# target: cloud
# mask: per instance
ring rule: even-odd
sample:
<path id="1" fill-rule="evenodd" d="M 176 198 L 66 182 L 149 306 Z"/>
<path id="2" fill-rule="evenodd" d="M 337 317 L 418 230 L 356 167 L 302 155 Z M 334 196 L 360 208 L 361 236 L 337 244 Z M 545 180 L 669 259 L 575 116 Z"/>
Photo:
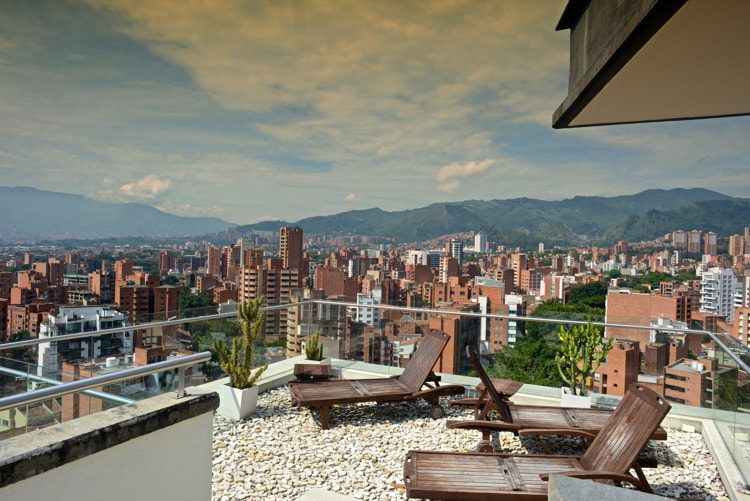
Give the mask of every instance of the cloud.
<path id="1" fill-rule="evenodd" d="M 494 160 L 490 159 L 483 160 L 485 161 L 477 162 L 473 161 L 461 164 L 459 163 L 453 163 L 440 168 L 437 177 L 438 181 L 445 181 L 456 178 L 465 178 L 479 175 L 486 172 L 494 163 Z"/>
<path id="2" fill-rule="evenodd" d="M 461 183 L 457 181 L 448 181 L 450 182 L 443 183 L 438 186 L 438 190 L 445 193 L 455 193 L 461 187 Z"/>
<path id="3" fill-rule="evenodd" d="M 462 184 L 457 180 L 471 177 L 475 177 L 486 173 L 495 162 L 493 159 L 487 159 L 480 162 L 473 161 L 465 163 L 453 163 L 440 168 L 437 175 L 437 180 L 441 182 L 438 186 L 439 191 L 447 193 L 456 193 Z"/>
<path id="4" fill-rule="evenodd" d="M 345 195 L 343 199 L 347 202 L 351 202 L 355 201 L 357 197 L 356 194 L 352 193 L 348 193 L 350 194 Z"/>
<path id="5" fill-rule="evenodd" d="M 225 211 L 224 209 L 216 205 L 208 206 L 197 206 L 185 203 L 176 203 L 168 201 L 155 206 L 157 209 L 169 213 L 182 216 L 197 216 L 220 217 L 224 215 Z"/>
<path id="6" fill-rule="evenodd" d="M 119 189 L 121 194 L 130 199 L 146 201 L 154 199 L 169 190 L 172 186 L 172 181 L 168 179 L 161 179 L 151 173 L 132 183 L 122 185 Z"/>

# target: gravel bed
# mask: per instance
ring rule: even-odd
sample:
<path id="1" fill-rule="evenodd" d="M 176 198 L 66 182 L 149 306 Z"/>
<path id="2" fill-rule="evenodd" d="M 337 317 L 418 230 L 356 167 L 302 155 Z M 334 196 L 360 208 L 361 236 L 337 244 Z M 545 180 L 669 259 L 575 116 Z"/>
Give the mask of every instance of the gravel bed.
<path id="1" fill-rule="evenodd" d="M 287 388 L 279 388 L 259 395 L 257 412 L 246 421 L 232 422 L 217 415 L 214 420 L 213 475 L 213 499 L 224 501 L 239 499 L 277 500 L 296 499 L 309 489 L 316 487 L 362 499 L 405 500 L 402 471 L 406 451 L 413 449 L 456 451 L 472 451 L 480 437 L 480 432 L 468 430 L 447 430 L 444 419 L 433 420 L 428 417 L 430 406 L 425 403 L 362 404 L 333 408 L 330 430 L 319 430 L 316 412 L 291 407 Z M 669 438 L 665 443 L 649 444 L 649 452 L 659 459 L 659 468 L 643 470 L 657 494 L 688 500 L 728 500 L 716 466 L 700 435 L 669 430 Z M 512 453 L 545 453 L 534 439 L 521 440 L 509 433 L 498 433 L 493 441 L 497 451 Z M 581 453 L 580 445 L 576 439 L 559 438 L 550 441 L 556 453 Z M 470 411 L 445 407 L 448 419 L 470 418 Z"/>

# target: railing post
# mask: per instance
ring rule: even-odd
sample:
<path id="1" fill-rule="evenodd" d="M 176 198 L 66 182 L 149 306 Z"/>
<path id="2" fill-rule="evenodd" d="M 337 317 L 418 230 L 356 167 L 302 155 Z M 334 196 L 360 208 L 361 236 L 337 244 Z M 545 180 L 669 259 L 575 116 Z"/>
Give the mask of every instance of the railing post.
<path id="1" fill-rule="evenodd" d="M 176 397 L 178 399 L 183 397 L 186 395 L 185 388 L 185 367 L 179 367 L 177 371 L 178 379 Z"/>

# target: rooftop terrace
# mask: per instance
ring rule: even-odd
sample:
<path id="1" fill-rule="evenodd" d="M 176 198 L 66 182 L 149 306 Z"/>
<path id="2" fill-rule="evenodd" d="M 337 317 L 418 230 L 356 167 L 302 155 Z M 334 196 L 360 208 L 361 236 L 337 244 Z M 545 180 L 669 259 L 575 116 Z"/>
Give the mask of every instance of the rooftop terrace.
<path id="1" fill-rule="evenodd" d="M 471 411 L 449 407 L 446 418 L 435 420 L 428 417 L 430 406 L 424 403 L 362 404 L 337 409 L 331 430 L 320 430 L 310 410 L 291 407 L 288 389 L 281 387 L 262 394 L 255 415 L 246 421 L 232 422 L 218 416 L 214 420 L 213 481 L 213 499 L 225 501 L 235 499 L 295 499 L 314 487 L 360 499 L 405 499 L 403 483 L 403 464 L 407 451 L 415 449 L 453 451 L 472 451 L 479 438 L 479 432 L 468 430 L 448 430 L 445 424 L 446 419 L 470 419 Z M 673 498 L 729 500 L 714 461 L 700 434 L 670 429 L 667 443 L 652 442 L 647 453 L 659 460 L 659 468 L 644 470 L 655 493 Z M 497 452 L 545 454 L 535 439 L 520 439 L 509 433 L 499 433 L 494 438 L 494 446 Z M 550 442 L 555 454 L 580 454 L 584 451 L 577 439 L 559 438 Z"/>
<path id="2" fill-rule="evenodd" d="M 445 420 L 469 418 L 471 411 L 446 406 L 447 417 L 431 420 L 429 405 L 423 402 L 350 405 L 333 409 L 330 430 L 320 430 L 317 413 L 293 407 L 286 384 L 293 379 L 293 365 L 301 360 L 301 356 L 272 363 L 259 382 L 261 393 L 257 412 L 245 421 L 232 422 L 212 413 L 218 399 L 213 393 L 227 378 L 187 388 L 188 394 L 205 394 L 195 412 L 189 399 L 163 395 L 132 403 L 122 400 L 122 385 L 77 381 L 73 392 L 85 391 L 87 396 L 112 399 L 120 406 L 60 423 L 33 432 L 30 424 L 22 424 L 30 433 L 0 441 L 0 498 L 9 493 L 29 492 L 17 499 L 36 499 L 33 494 L 48 476 L 85 464 L 84 457 L 98 470 L 102 489 L 112 490 L 110 477 L 115 474 L 124 488 L 119 500 L 151 495 L 151 489 L 163 489 L 164 479 L 145 480 L 141 473 L 149 468 L 132 469 L 132 461 L 151 461 L 153 468 L 164 469 L 164 463 L 189 457 L 197 466 L 171 472 L 171 481 L 186 484 L 182 492 L 204 492 L 200 499 L 236 499 L 295 499 L 318 488 L 353 499 L 404 499 L 403 461 L 411 449 L 455 451 L 473 450 L 481 437 L 478 431 L 447 429 Z M 659 467 L 644 471 L 657 494 L 684 499 L 742 499 L 748 496 L 746 476 L 750 468 L 750 417 L 737 390 L 746 383 L 737 374 L 747 374 L 743 353 L 718 341 L 712 355 L 722 367 L 740 367 L 731 383 L 712 396 L 712 408 L 687 406 L 675 403 L 663 424 L 670 436 L 666 442 L 649 444 L 649 454 L 658 460 Z M 27 394 L 11 395 L 12 403 L 0 402 L 0 413 L 25 404 L 29 416 L 28 398 L 56 416 L 54 396 L 33 397 L 39 390 L 61 395 L 61 382 L 49 382 L 29 368 L 9 375 L 30 381 Z M 403 369 L 351 360 L 333 359 L 334 372 L 344 379 L 382 377 L 398 375 Z M 511 398 L 517 404 L 560 405 L 560 389 L 526 384 Z M 519 439 L 505 432 L 493 437 L 497 452 L 542 453 L 546 452 L 534 439 Z M 557 439 L 550 444 L 557 453 L 580 454 L 582 446 L 575 439 Z M 471 393 L 479 382 L 477 378 L 441 373 L 443 383 L 462 385 Z M 594 405 L 613 408 L 620 401 L 617 396 L 594 394 Z M 145 440 L 145 460 L 127 451 L 130 443 Z M 201 317 L 150 323 L 152 329 L 188 321 L 199 322 Z M 139 427 L 121 443 L 122 431 L 143 420 L 148 424 Z M 136 368 L 141 377 L 158 372 L 156 364 Z M 531 318 L 527 319 L 558 324 L 576 320 Z M 74 454 L 60 453 L 79 441 L 82 447 Z M 91 479 L 90 471 L 72 473 L 72 484 L 77 477 Z M 114 373 L 99 375 L 125 382 L 131 379 Z M 233 318 L 234 313 L 220 313 L 201 318 Z M 114 435 L 113 441 L 87 438 L 95 435 L 103 437 Z M 173 368 L 179 359 L 160 362 Z M 91 497 L 78 500 L 98 499 L 92 484 Z M 403 307 L 381 306 L 393 310 L 411 310 Z M 38 341 L 30 340 L 15 344 L 29 345 Z M 107 461 L 98 460 L 100 454 L 108 454 Z M 179 499 L 167 491 L 165 499 Z M 210 353 L 195 355 L 205 361 Z"/>

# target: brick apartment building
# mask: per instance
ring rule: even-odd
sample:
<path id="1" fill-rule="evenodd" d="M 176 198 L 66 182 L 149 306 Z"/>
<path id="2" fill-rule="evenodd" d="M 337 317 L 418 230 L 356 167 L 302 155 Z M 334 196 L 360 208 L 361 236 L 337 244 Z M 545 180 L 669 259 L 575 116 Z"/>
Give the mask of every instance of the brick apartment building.
<path id="1" fill-rule="evenodd" d="M 253 300 L 264 296 L 267 306 L 289 303 L 294 290 L 300 289 L 302 284 L 299 269 L 282 268 L 280 260 L 271 259 L 264 266 L 248 267 L 241 268 L 239 295 L 240 301 Z M 265 333 L 267 337 L 278 339 L 287 337 L 287 309 L 279 309 L 266 312 L 266 320 Z"/>

